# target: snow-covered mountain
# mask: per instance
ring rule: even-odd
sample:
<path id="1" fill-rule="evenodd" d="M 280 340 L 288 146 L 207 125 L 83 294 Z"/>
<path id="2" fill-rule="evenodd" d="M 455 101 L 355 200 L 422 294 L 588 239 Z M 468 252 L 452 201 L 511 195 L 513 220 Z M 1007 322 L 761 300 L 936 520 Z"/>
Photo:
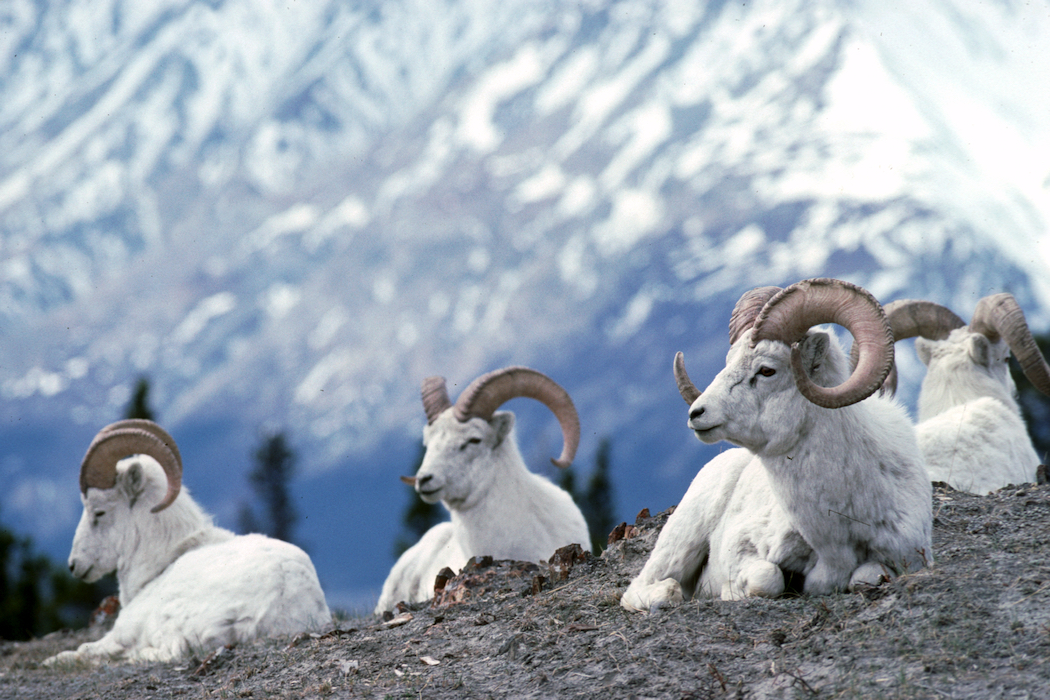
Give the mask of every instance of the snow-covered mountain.
<path id="1" fill-rule="evenodd" d="M 0 451 L 1 517 L 63 556 L 79 509 L 74 471 L 93 431 L 118 416 L 138 375 L 149 375 L 160 420 L 179 438 L 187 463 L 186 481 L 224 524 L 233 527 L 259 426 L 282 426 L 299 452 L 301 531 L 331 592 L 379 587 L 406 494 L 392 477 L 411 469 L 423 417 L 417 394 L 421 377 L 439 372 L 458 384 L 505 363 L 534 365 L 564 383 L 577 401 L 586 434 L 577 468 L 586 471 L 599 438 L 610 435 L 621 517 L 674 503 L 710 452 L 690 438 L 668 368 L 675 350 L 685 350 L 698 383 L 710 379 L 724 358 L 728 313 L 739 293 L 755 285 L 834 275 L 865 285 L 880 298 L 923 297 L 947 304 L 966 317 L 983 294 L 1009 289 L 1020 299 L 1035 326 L 1050 324 L 1050 71 L 1050 9 L 1046 3 L 754 2 L 447 2 L 67 1 L 13 0 L 0 11 Z M 540 465 L 557 441 L 556 427 L 540 410 L 516 402 L 524 450 Z M 900 348 L 906 398 L 920 374 L 909 348 Z"/>

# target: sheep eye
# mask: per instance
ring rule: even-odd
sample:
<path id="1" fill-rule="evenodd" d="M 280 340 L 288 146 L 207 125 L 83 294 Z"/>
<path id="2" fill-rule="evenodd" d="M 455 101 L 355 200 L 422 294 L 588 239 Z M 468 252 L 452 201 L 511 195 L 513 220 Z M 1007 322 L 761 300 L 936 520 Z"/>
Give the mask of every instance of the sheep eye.
<path id="1" fill-rule="evenodd" d="M 481 444 L 481 439 L 477 437 L 470 437 L 467 441 L 463 443 L 459 449 L 462 450 L 466 449 L 468 445 L 477 444 Z"/>
<path id="2" fill-rule="evenodd" d="M 764 366 L 759 369 L 760 374 L 765 377 L 770 377 L 776 374 L 776 370 L 766 366 Z"/>
<path id="3" fill-rule="evenodd" d="M 96 519 L 100 518 L 105 515 L 106 511 L 97 511 L 93 514 Z"/>

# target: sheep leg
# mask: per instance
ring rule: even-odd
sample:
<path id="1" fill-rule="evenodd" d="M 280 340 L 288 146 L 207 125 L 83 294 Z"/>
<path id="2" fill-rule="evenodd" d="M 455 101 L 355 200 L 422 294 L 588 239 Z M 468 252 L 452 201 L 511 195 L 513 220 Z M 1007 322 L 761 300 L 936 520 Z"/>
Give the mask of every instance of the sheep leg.
<path id="1" fill-rule="evenodd" d="M 766 597 L 773 598 L 782 594 L 785 589 L 785 581 L 783 573 L 779 566 L 768 561 L 762 560 L 756 560 L 746 565 L 732 582 L 727 581 L 722 587 L 721 598 L 728 601 L 744 599 L 750 597 Z"/>
<path id="2" fill-rule="evenodd" d="M 818 554 L 818 558 L 813 568 L 807 572 L 803 591 L 807 595 L 825 595 L 846 589 L 850 581 L 849 575 L 850 569 L 843 570 L 843 566 L 832 566 L 827 562 L 833 558 L 823 554 Z"/>
<path id="3" fill-rule="evenodd" d="M 681 586 L 674 578 L 668 578 L 648 585 L 638 584 L 635 580 L 621 598 L 621 606 L 632 612 L 651 612 L 654 607 L 658 607 L 662 604 L 674 604 L 682 602 L 684 598 Z"/>
<path id="4" fill-rule="evenodd" d="M 853 573 L 850 579 L 849 588 L 851 592 L 855 590 L 859 587 L 868 586 L 877 586 L 885 582 L 890 581 L 892 577 L 891 572 L 886 569 L 882 564 L 873 561 L 869 561 L 857 568 Z"/>
<path id="5" fill-rule="evenodd" d="M 114 640 L 112 632 L 98 640 L 81 644 L 75 651 L 71 650 L 64 651 L 47 659 L 42 663 L 46 666 L 52 666 L 58 664 L 68 664 L 82 662 L 98 664 L 108 659 L 121 656 L 127 649 Z"/>

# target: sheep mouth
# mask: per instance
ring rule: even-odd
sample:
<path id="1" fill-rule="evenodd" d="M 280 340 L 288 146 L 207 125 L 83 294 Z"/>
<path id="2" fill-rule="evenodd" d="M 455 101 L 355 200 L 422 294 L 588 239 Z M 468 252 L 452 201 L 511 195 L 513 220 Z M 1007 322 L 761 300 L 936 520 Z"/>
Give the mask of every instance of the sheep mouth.
<path id="1" fill-rule="evenodd" d="M 693 427 L 693 432 L 699 440 L 706 443 L 716 442 L 721 438 L 717 437 L 717 432 L 723 425 L 716 425 L 700 428 Z"/>
<path id="2" fill-rule="evenodd" d="M 419 496 L 429 497 L 433 496 L 441 491 L 440 487 L 435 489 L 425 490 L 418 490 Z"/>

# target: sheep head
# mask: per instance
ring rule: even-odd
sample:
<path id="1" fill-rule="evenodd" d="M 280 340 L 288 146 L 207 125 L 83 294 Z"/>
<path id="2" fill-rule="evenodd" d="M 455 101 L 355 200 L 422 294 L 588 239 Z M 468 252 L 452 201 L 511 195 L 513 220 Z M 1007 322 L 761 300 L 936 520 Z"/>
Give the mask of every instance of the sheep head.
<path id="1" fill-rule="evenodd" d="M 945 340 L 952 331 L 966 325 L 964 321 L 946 307 L 928 301 L 908 299 L 890 302 L 884 308 L 895 341 L 918 337 L 930 340 Z M 891 396 L 895 394 L 897 383 L 897 373 L 895 365 L 891 370 L 880 391 Z M 851 366 L 856 366 L 859 356 L 859 347 L 855 344 L 851 349 Z"/>
<path id="2" fill-rule="evenodd" d="M 178 495 L 181 487 L 181 459 L 172 437 L 151 421 L 132 420 L 119 422 L 103 428 L 91 443 L 82 463 L 80 480 L 84 509 L 75 533 L 68 565 L 74 576 L 91 582 L 116 569 L 119 557 L 125 547 L 129 526 L 149 504 L 156 503 L 144 517 L 149 517 L 170 505 Z"/>
<path id="3" fill-rule="evenodd" d="M 919 359 L 928 367 L 919 401 L 919 419 L 925 420 L 951 407 L 982 396 L 996 397 L 1016 409 L 1016 388 L 1007 365 L 1011 352 L 1016 357 L 1026 376 L 1039 391 L 1050 396 L 1050 369 L 1033 338 L 1022 311 L 1012 295 L 1004 293 L 984 297 L 977 303 L 970 325 L 953 328 L 948 333 L 935 337 L 923 334 L 914 342 Z"/>
<path id="4" fill-rule="evenodd" d="M 181 455 L 173 438 L 155 422 L 141 419 L 130 419 L 116 422 L 105 427 L 94 437 L 82 461 L 80 473 L 80 486 L 82 495 L 86 495 L 89 488 L 108 489 L 113 488 L 116 482 L 117 464 L 122 458 L 137 454 L 149 455 L 161 465 L 167 480 L 167 491 L 163 500 L 153 507 L 152 512 L 156 513 L 170 506 L 180 492 L 182 469 Z"/>
<path id="5" fill-rule="evenodd" d="M 561 456 L 551 462 L 563 469 L 571 464 L 579 443 L 580 431 L 578 416 L 572 401 L 566 391 L 546 375 L 526 367 L 508 367 L 479 376 L 462 392 L 455 404 L 450 401 L 443 377 L 429 377 L 423 381 L 421 393 L 428 424 L 424 429 L 425 457 L 415 478 L 402 478 L 411 483 L 424 500 L 431 503 L 442 500 L 452 507 L 460 507 L 468 502 L 471 494 L 480 492 L 493 478 L 491 466 L 493 452 L 501 448 L 511 435 L 514 423 L 514 414 L 496 410 L 512 398 L 527 397 L 541 401 L 554 413 L 562 429 L 564 442 Z M 518 450 L 511 439 L 507 449 Z"/>
<path id="6" fill-rule="evenodd" d="M 699 391 L 687 376 L 681 352 L 676 356 L 674 366 L 676 380 L 683 398 L 691 405 L 689 424 L 702 441 L 711 443 L 725 439 L 757 452 L 776 448 L 778 442 L 797 440 L 802 424 L 812 412 L 807 406 L 841 408 L 860 401 L 877 391 L 890 370 L 893 360 L 893 337 L 881 305 L 865 290 L 840 280 L 814 279 L 803 281 L 784 289 L 762 288 L 745 294 L 738 303 L 731 322 L 731 347 L 724 368 L 704 393 Z M 834 322 L 850 330 L 860 354 L 856 370 L 850 374 L 844 352 L 828 333 L 810 330 L 815 325 Z"/>

